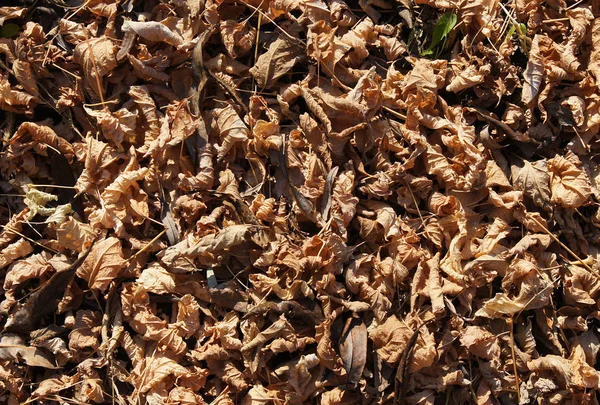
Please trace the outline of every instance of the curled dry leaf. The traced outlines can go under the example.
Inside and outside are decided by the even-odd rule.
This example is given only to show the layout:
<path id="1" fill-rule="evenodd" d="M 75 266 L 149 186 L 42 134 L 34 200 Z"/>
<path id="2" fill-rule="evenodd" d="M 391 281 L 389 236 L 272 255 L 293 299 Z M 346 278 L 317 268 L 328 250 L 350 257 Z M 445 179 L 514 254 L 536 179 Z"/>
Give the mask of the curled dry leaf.
<path id="1" fill-rule="evenodd" d="M 581 163 L 575 154 L 567 154 L 566 157 L 557 156 L 548 161 L 548 170 L 550 174 L 550 185 L 552 193 L 551 201 L 567 208 L 577 208 L 584 204 L 592 194 L 591 186 L 586 174 L 581 167 Z"/>
<path id="2" fill-rule="evenodd" d="M 24 122 L 19 127 L 14 135 L 11 139 L 11 143 L 13 147 L 22 152 L 31 148 L 36 148 L 34 149 L 47 155 L 46 148 L 50 147 L 61 152 L 67 160 L 72 161 L 75 154 L 73 146 L 63 138 L 57 135 L 53 129 L 46 125 L 29 122 Z"/>
<path id="3" fill-rule="evenodd" d="M 532 47 L 529 54 L 529 58 L 526 69 L 524 73 L 524 80 L 522 100 L 524 103 L 529 104 L 535 101 L 541 89 L 544 77 L 545 66 L 543 58 L 541 54 L 540 43 L 542 36 L 536 35 L 533 40 Z"/>
<path id="4" fill-rule="evenodd" d="M 460 343 L 464 346 L 472 353 L 479 357 L 489 360 L 498 359 L 501 353 L 501 349 L 497 337 L 485 329 L 475 326 L 469 326 L 462 331 L 461 330 Z"/>
<path id="5" fill-rule="evenodd" d="M 142 22 L 138 21 L 124 20 L 122 27 L 123 32 L 134 32 L 141 37 L 149 41 L 158 42 L 163 42 L 177 47 L 183 44 L 184 40 L 181 35 L 173 31 L 168 27 L 160 22 L 152 21 L 148 21 Z"/>
<path id="6" fill-rule="evenodd" d="M 28 255 L 33 252 L 33 246 L 26 239 L 20 239 L 15 242 L 5 247 L 0 254 L 0 268 L 3 268 L 15 261 L 15 260 Z"/>
<path id="7" fill-rule="evenodd" d="M 71 264 L 54 261 L 53 266 L 58 267 L 59 272 L 52 275 L 40 288 L 28 295 L 24 304 L 11 314 L 4 328 L 4 332 L 15 333 L 28 333 L 38 328 L 39 324 L 45 316 L 52 314 L 56 309 L 59 301 L 78 268 L 87 257 L 91 250 L 91 246 L 84 252 Z"/>

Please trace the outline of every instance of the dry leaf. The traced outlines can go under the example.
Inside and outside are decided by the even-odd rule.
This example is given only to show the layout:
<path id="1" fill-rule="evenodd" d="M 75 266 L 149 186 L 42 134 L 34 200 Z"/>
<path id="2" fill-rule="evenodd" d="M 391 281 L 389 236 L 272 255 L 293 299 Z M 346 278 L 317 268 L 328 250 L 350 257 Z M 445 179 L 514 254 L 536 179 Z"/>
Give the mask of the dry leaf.
<path id="1" fill-rule="evenodd" d="M 110 237 L 95 244 L 87 258 L 82 264 L 77 271 L 77 276 L 87 281 L 89 288 L 105 291 L 113 279 L 117 278 L 127 262 L 124 258 L 120 240 L 114 237 Z"/>
<path id="2" fill-rule="evenodd" d="M 289 72 L 293 68 L 296 63 L 302 59 L 302 54 L 301 49 L 296 42 L 287 36 L 282 35 L 270 44 L 266 52 L 260 55 L 255 64 L 250 70 L 251 73 L 260 88 L 269 88 L 276 83 L 277 79 Z"/>
<path id="3" fill-rule="evenodd" d="M 535 101 L 541 89 L 544 77 L 544 61 L 541 54 L 540 45 L 541 36 L 536 35 L 533 40 L 532 47 L 529 54 L 529 58 L 526 69 L 524 73 L 524 77 L 525 81 L 523 87 L 522 101 L 527 104 L 529 104 Z"/>
<path id="4" fill-rule="evenodd" d="M 100 97 L 103 92 L 103 88 L 98 88 L 98 83 L 101 83 L 102 78 L 110 73 L 117 66 L 116 51 L 113 41 L 106 37 L 88 39 L 80 43 L 76 46 L 73 54 L 74 60 L 81 65 L 89 84 Z"/>
<path id="5" fill-rule="evenodd" d="M 5 361 L 22 362 L 32 367 L 41 367 L 49 369 L 57 369 L 55 361 L 49 353 L 43 349 L 35 347 L 27 346 L 21 336 L 10 334 L 2 334 L 0 337 L 0 359 Z"/>
<path id="6" fill-rule="evenodd" d="M 600 142 L 600 10 L 595 1 L 533 1 L 365 0 L 245 1 L 181 0 L 141 1 L 88 0 L 83 10 L 32 4 L 0 8 L 0 250 L 2 335 L 22 339 L 0 362 L 0 402 L 102 403 L 113 398 L 120 403 L 232 405 L 236 404 L 481 403 L 593 404 L 600 389 L 600 374 L 595 368 L 600 346 L 594 319 L 600 319 L 600 242 Z M 26 365 L 46 357 L 68 374 Z M 67 254 L 75 252 L 83 257 L 71 264 Z"/>
<path id="7" fill-rule="evenodd" d="M 125 20 L 122 26 L 122 30 L 125 32 L 133 31 L 141 37 L 149 41 L 158 42 L 163 42 L 178 47 L 184 43 L 184 40 L 179 33 L 174 32 L 165 25 L 159 22 L 153 21 L 147 21 L 143 22 L 137 21 Z"/>
<path id="8" fill-rule="evenodd" d="M 367 330 L 365 325 L 360 318 L 349 318 L 343 330 L 339 345 L 340 355 L 347 373 L 347 382 L 349 390 L 355 390 L 360 382 L 367 358 Z"/>
<path id="9" fill-rule="evenodd" d="M 550 186 L 552 193 L 551 201 L 564 207 L 569 208 L 577 208 L 584 204 L 592 194 L 591 186 L 586 174 L 581 167 L 581 163 L 577 156 L 569 152 L 566 157 L 556 156 L 548 161 L 548 170 L 550 174 Z"/>
<path id="10" fill-rule="evenodd" d="M 0 268 L 4 268 L 13 262 L 17 259 L 28 255 L 33 252 L 33 247 L 26 239 L 20 239 L 15 242 L 3 248 L 0 254 Z"/>
<path id="11" fill-rule="evenodd" d="M 515 187 L 523 192 L 532 199 L 535 204 L 541 208 L 548 209 L 551 199 L 550 180 L 546 160 L 541 160 L 533 162 L 522 160 L 511 167 L 513 183 Z"/>

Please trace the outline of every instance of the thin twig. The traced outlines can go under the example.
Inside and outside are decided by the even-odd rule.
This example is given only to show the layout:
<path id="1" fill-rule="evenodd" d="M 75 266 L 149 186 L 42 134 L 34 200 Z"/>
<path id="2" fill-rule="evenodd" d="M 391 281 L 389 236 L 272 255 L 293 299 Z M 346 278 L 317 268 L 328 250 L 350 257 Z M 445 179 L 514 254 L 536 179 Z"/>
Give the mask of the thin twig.
<path id="1" fill-rule="evenodd" d="M 133 262 L 133 261 L 136 257 L 147 249 L 154 243 L 162 237 L 167 231 L 168 230 L 164 229 L 162 231 L 147 244 L 144 247 L 129 258 L 129 262 Z"/>
<path id="2" fill-rule="evenodd" d="M 514 342 L 514 324 L 512 317 L 506 320 L 509 325 L 510 331 L 511 354 L 513 363 L 513 370 L 515 378 L 515 385 L 517 397 L 517 403 L 520 403 L 520 386 L 517 367 L 516 362 Z"/>

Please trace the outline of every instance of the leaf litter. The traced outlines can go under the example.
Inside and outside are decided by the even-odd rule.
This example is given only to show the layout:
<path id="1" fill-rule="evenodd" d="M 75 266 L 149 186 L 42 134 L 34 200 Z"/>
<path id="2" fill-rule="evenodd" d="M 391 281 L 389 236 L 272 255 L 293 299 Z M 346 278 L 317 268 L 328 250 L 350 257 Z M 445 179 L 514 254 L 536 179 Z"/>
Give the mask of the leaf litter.
<path id="1" fill-rule="evenodd" d="M 0 403 L 235 404 L 598 404 L 600 333 L 600 168 L 598 158 L 600 122 L 600 5 L 594 1 L 343 1 L 83 1 L 73 0 L 0 7 L 0 328 Z"/>

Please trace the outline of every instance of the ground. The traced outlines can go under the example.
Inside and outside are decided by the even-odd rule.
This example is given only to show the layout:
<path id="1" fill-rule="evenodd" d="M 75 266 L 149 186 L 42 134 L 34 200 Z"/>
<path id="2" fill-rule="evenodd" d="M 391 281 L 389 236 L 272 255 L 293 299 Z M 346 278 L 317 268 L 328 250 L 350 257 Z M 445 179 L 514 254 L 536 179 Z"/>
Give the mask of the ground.
<path id="1" fill-rule="evenodd" d="M 0 403 L 231 404 L 596 404 L 599 389 L 600 202 L 600 3 L 594 1 L 322 0 L 21 0 L 0 10 Z"/>

